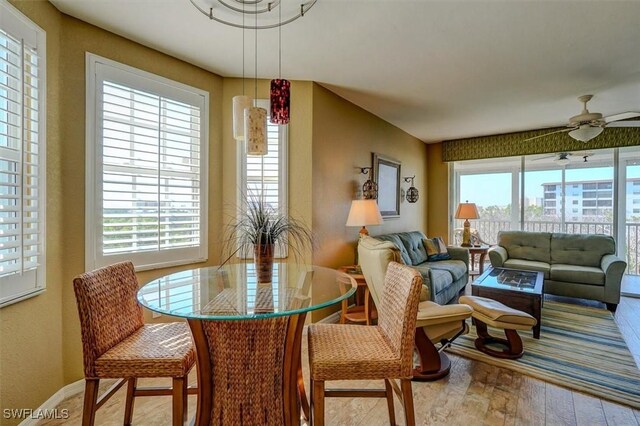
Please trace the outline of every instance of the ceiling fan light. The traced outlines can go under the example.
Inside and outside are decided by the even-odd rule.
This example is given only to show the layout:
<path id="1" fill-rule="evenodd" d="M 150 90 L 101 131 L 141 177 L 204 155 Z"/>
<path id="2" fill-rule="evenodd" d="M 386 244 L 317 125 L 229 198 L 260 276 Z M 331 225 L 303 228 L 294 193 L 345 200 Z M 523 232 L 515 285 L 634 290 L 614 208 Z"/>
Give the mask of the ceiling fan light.
<path id="1" fill-rule="evenodd" d="M 559 165 L 562 166 L 568 165 L 570 162 L 570 160 L 568 158 L 564 157 L 563 158 L 559 158 L 554 161 Z"/>
<path id="2" fill-rule="evenodd" d="M 601 127 L 593 127 L 588 124 L 584 124 L 578 128 L 568 133 L 570 137 L 578 141 L 587 142 L 592 139 L 598 136 L 604 129 Z"/>

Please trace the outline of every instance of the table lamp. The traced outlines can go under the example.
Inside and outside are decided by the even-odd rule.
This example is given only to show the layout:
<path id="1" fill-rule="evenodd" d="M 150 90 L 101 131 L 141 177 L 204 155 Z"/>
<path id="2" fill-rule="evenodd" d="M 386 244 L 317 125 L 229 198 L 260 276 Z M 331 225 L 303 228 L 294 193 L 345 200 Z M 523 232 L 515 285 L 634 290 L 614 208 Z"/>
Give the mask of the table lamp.
<path id="1" fill-rule="evenodd" d="M 471 247 L 470 238 L 470 224 L 469 219 L 478 219 L 479 217 L 477 207 L 475 203 L 469 203 L 468 200 L 464 203 L 459 203 L 455 216 L 456 219 L 465 219 L 463 231 L 463 238 L 461 246 L 466 247 Z"/>
<path id="2" fill-rule="evenodd" d="M 366 228 L 366 225 L 380 225 L 384 223 L 378 207 L 376 199 L 364 199 L 362 200 L 353 200 L 351 206 L 349 214 L 347 219 L 346 226 L 362 226 L 359 233 L 361 237 L 370 234 Z"/>

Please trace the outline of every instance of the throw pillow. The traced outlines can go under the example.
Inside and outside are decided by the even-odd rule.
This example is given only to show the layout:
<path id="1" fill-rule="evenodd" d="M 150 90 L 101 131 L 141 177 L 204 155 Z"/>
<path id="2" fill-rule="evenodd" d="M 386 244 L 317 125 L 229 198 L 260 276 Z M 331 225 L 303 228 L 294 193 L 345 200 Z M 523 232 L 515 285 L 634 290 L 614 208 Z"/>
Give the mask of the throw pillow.
<path id="1" fill-rule="evenodd" d="M 431 239 L 424 239 L 423 243 L 427 252 L 428 257 L 428 261 L 434 261 L 447 260 L 451 258 L 448 253 L 447 248 L 444 242 L 441 237 L 436 237 Z"/>

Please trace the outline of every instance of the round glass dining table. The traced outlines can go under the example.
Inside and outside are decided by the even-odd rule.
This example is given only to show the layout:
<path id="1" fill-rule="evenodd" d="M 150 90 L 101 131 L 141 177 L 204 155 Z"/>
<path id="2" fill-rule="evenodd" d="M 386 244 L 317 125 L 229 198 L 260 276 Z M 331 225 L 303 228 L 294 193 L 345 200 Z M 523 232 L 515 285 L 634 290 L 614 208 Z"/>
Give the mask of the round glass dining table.
<path id="1" fill-rule="evenodd" d="M 308 418 L 308 404 L 303 385 L 301 362 L 301 339 L 307 313 L 338 303 L 352 295 L 357 287 L 356 281 L 345 273 L 323 267 L 285 262 L 274 263 L 271 283 L 258 283 L 255 263 L 241 263 L 180 271 L 161 277 L 143 286 L 138 293 L 138 300 L 144 307 L 164 315 L 186 318 L 191 330 L 197 355 L 198 401 L 195 425 L 229 425 L 250 424 L 273 425 L 299 425 L 301 408 Z"/>

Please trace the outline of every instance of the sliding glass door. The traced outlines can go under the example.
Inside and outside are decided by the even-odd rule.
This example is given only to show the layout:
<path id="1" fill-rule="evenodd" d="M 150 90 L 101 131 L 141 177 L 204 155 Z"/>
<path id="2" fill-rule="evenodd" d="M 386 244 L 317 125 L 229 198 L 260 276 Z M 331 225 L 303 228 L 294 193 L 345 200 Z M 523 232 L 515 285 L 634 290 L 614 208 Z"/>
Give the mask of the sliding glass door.
<path id="1" fill-rule="evenodd" d="M 481 160 L 456 163 L 456 192 L 458 196 L 454 198 L 453 214 L 459 202 L 472 202 L 477 205 L 480 218 L 472 221 L 471 227 L 477 230 L 478 234 L 482 241 L 493 244 L 497 241 L 497 235 L 500 230 L 520 229 L 520 205 L 517 193 L 520 176 L 520 157 L 502 158 L 498 165 Z M 461 233 L 464 221 L 453 218 L 455 227 L 453 234 L 455 243 L 460 243 Z"/>
<path id="2" fill-rule="evenodd" d="M 452 205 L 452 216 L 458 202 L 467 201 L 477 203 L 480 219 L 470 221 L 472 228 L 476 228 L 485 242 L 495 244 L 499 230 L 516 229 L 540 232 L 560 232 L 582 234 L 604 234 L 616 237 L 619 255 L 627 260 L 629 274 L 640 274 L 640 150 L 636 147 L 621 149 L 609 149 L 456 162 L 454 166 L 455 192 Z M 462 221 L 453 219 L 452 230 L 455 238 L 455 229 L 462 228 Z"/>

